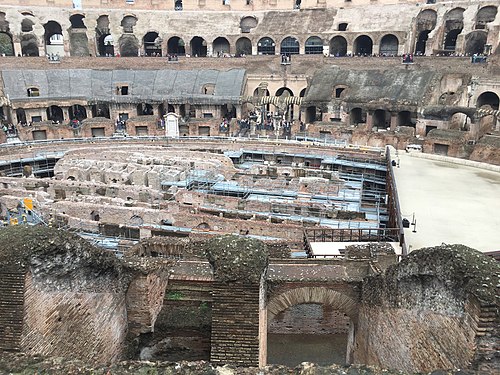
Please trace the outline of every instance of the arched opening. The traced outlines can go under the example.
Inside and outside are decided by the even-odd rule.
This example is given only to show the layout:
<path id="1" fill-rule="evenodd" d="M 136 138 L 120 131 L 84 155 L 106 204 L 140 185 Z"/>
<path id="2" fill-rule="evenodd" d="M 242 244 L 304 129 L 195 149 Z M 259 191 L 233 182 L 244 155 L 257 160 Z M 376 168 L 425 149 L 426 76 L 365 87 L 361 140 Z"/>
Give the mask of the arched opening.
<path id="1" fill-rule="evenodd" d="M 377 129 L 384 129 L 388 127 L 389 127 L 388 119 L 390 118 L 388 115 L 387 111 L 382 109 L 377 109 L 373 114 L 372 119 L 373 117 L 373 127 Z"/>
<path id="2" fill-rule="evenodd" d="M 98 44 L 98 52 L 100 56 L 105 56 L 107 57 L 114 56 L 114 42 L 112 36 L 109 34 L 104 34 L 99 37 Z"/>
<path id="3" fill-rule="evenodd" d="M 257 19 L 256 18 L 251 16 L 246 16 L 248 17 L 243 17 L 240 21 L 240 28 L 242 33 L 248 33 L 252 30 L 251 29 L 256 27 L 258 23 Z"/>
<path id="4" fill-rule="evenodd" d="M 206 230 L 210 230 L 210 225 L 208 223 L 204 222 L 201 223 L 196 226 L 196 229 Z"/>
<path id="5" fill-rule="evenodd" d="M 354 340 L 357 305 L 351 298 L 344 294 L 324 287 L 306 287 L 289 290 L 271 299 L 267 307 L 268 327 L 267 344 L 268 352 L 267 364 L 282 364 L 292 367 L 306 361 L 324 365 L 335 363 L 342 365 L 348 364 L 351 360 L 348 348 L 352 347 Z"/>
<path id="6" fill-rule="evenodd" d="M 137 18 L 135 16 L 131 16 L 130 15 L 126 16 L 122 19 L 121 24 L 124 33 L 133 33 L 133 29 L 135 26 L 137 22 Z"/>
<path id="7" fill-rule="evenodd" d="M 323 43 L 322 39 L 316 36 L 311 36 L 313 37 L 308 38 L 305 43 L 305 54 L 322 54 L 323 52 Z"/>
<path id="8" fill-rule="evenodd" d="M 287 37 L 281 42 L 280 53 L 284 55 L 299 54 L 299 43 L 297 39 L 293 37 Z"/>
<path id="9" fill-rule="evenodd" d="M 487 91 L 488 92 L 483 92 L 478 98 L 476 104 L 476 108 L 481 108 L 484 106 L 488 106 L 489 108 L 487 109 L 498 110 L 499 108 L 499 97 L 496 93 Z"/>
<path id="10" fill-rule="evenodd" d="M 144 221 L 142 217 L 138 215 L 133 215 L 129 220 L 129 225 L 134 226 L 139 226 L 144 224 Z"/>
<path id="11" fill-rule="evenodd" d="M 339 23 L 338 26 L 338 31 L 347 31 L 348 23 Z"/>
<path id="12" fill-rule="evenodd" d="M 153 115 L 153 108 L 151 104 L 147 103 L 141 103 L 137 105 L 137 115 L 140 116 Z"/>
<path id="13" fill-rule="evenodd" d="M 205 40 L 203 38 L 196 36 L 195 38 L 194 36 L 190 43 L 192 55 L 195 57 L 206 57 L 207 55 L 207 44 Z"/>
<path id="14" fill-rule="evenodd" d="M 185 55 L 185 42 L 180 37 L 174 36 L 169 39 L 167 43 L 167 53 L 170 55 Z"/>
<path id="15" fill-rule="evenodd" d="M 21 25 L 21 31 L 24 32 L 29 32 L 33 31 L 34 22 L 27 18 L 26 18 L 22 20 Z"/>
<path id="16" fill-rule="evenodd" d="M 476 19 L 475 29 L 486 29 L 486 25 L 489 23 L 494 21 L 496 17 L 498 11 L 496 6 L 485 6 L 479 10 L 477 14 Z"/>
<path id="17" fill-rule="evenodd" d="M 341 36 L 336 36 L 331 39 L 330 44 L 330 55 L 332 55 L 336 57 L 341 57 L 346 55 L 347 53 L 347 42 L 345 38 Z"/>
<path id="18" fill-rule="evenodd" d="M 100 216 L 98 212 L 96 211 L 92 211 L 90 214 L 91 220 L 94 221 L 100 221 Z M 74 181 L 74 176 L 73 179 Z"/>
<path id="19" fill-rule="evenodd" d="M 92 107 L 92 117 L 97 117 L 110 118 L 110 115 L 109 106 L 105 104 L 94 104 Z"/>
<path id="20" fill-rule="evenodd" d="M 0 32 L 0 56 L 14 56 L 14 48 L 12 38 L 8 33 L 4 32 Z"/>
<path id="21" fill-rule="evenodd" d="M 294 120 L 294 105 L 292 104 L 288 104 L 284 106 L 284 111 L 283 115 L 285 116 L 285 120 L 290 121 Z M 286 87 L 282 87 L 276 91 L 276 95 L 274 96 L 285 98 L 294 96 L 293 91 Z"/>
<path id="22" fill-rule="evenodd" d="M 361 35 L 355 39 L 353 49 L 354 47 L 354 53 L 358 55 L 371 55 L 373 51 L 373 43 L 372 39 L 368 36 L 364 35 Z"/>
<path id="23" fill-rule="evenodd" d="M 457 112 L 452 115 L 449 119 L 449 129 L 465 131 L 469 131 L 470 129 L 470 123 L 471 123 L 470 119 L 465 113 Z"/>
<path id="24" fill-rule="evenodd" d="M 48 120 L 53 122 L 54 123 L 62 123 L 64 120 L 63 112 L 61 108 L 59 106 L 53 105 L 49 107 L 48 107 L 46 111 Z"/>
<path id="25" fill-rule="evenodd" d="M 70 120 L 76 120 L 80 121 L 87 118 L 87 113 L 85 107 L 84 107 L 80 105 L 74 105 L 69 108 L 69 114 Z"/>
<path id="26" fill-rule="evenodd" d="M 465 38 L 465 53 L 469 55 L 480 54 L 484 53 L 485 45 L 487 41 L 487 33 L 483 31 L 475 31 L 468 34 Z"/>
<path id="27" fill-rule="evenodd" d="M 218 56 L 222 56 L 225 54 L 229 54 L 230 50 L 230 45 L 227 39 L 222 37 L 217 37 L 213 42 L 213 51 L 214 55 Z"/>
<path id="28" fill-rule="evenodd" d="M 17 123 L 21 124 L 22 125 L 26 125 L 27 123 L 27 119 L 25 111 L 23 108 L 17 108 L 15 112 L 16 113 Z"/>
<path id="29" fill-rule="evenodd" d="M 120 51 L 121 56 L 126 57 L 137 57 L 139 54 L 139 42 L 137 38 L 133 35 L 129 34 L 125 34 L 120 37 L 119 41 Z"/>
<path id="30" fill-rule="evenodd" d="M 404 126 L 415 127 L 415 123 L 412 122 L 412 116 L 410 111 L 401 111 L 398 113 L 397 120 L 397 126 Z"/>
<path id="31" fill-rule="evenodd" d="M 265 38 L 260 39 L 257 45 L 257 53 L 260 55 L 274 55 L 275 53 L 275 43 L 272 38 L 267 37 L 263 37 Z"/>
<path id="32" fill-rule="evenodd" d="M 162 41 L 157 32 L 149 32 L 143 37 L 144 53 L 147 56 L 162 56 L 162 47 L 161 45 Z"/>
<path id="33" fill-rule="evenodd" d="M 360 108 L 352 108 L 350 112 L 350 124 L 353 125 L 357 125 L 362 123 L 366 123 L 366 113 L 363 113 L 362 109 Z"/>
<path id="34" fill-rule="evenodd" d="M 449 31 L 446 35 L 444 43 L 444 50 L 448 52 L 454 52 L 456 48 L 456 44 L 458 35 L 461 33 L 462 29 L 456 29 Z"/>
<path id="35" fill-rule="evenodd" d="M 428 39 L 429 34 L 431 30 L 425 30 L 420 32 L 415 48 L 415 54 L 420 55 L 425 55 L 426 48 L 426 44 Z"/>
<path id="36" fill-rule="evenodd" d="M 454 8 L 447 13 L 444 18 L 445 22 L 443 48 L 446 53 L 453 53 L 456 48 L 457 37 L 461 32 L 463 28 L 463 16 L 464 8 Z"/>
<path id="37" fill-rule="evenodd" d="M 64 56 L 64 41 L 60 24 L 54 21 L 48 21 L 44 26 L 45 30 L 44 39 L 46 47 L 46 54 L 51 55 L 51 54 L 55 55 Z"/>
<path id="38" fill-rule="evenodd" d="M 379 53 L 384 56 L 397 56 L 398 52 L 399 41 L 398 40 L 396 36 L 391 34 L 388 34 L 383 37 L 380 42 Z"/>
<path id="39" fill-rule="evenodd" d="M 248 38 L 244 37 L 240 38 L 236 41 L 236 56 L 240 56 L 251 55 L 252 53 L 252 46 L 251 42 Z"/>
<path id="40" fill-rule="evenodd" d="M 321 121 L 322 117 L 322 113 L 321 109 L 315 106 L 310 106 L 306 108 L 305 117 L 305 122 L 308 123 L 313 123 L 317 121 Z"/>
<path id="41" fill-rule="evenodd" d="M 72 30 L 73 29 L 86 29 L 86 27 L 83 20 L 85 18 L 83 15 L 79 14 L 73 14 L 75 15 L 70 16 L 70 21 Z"/>

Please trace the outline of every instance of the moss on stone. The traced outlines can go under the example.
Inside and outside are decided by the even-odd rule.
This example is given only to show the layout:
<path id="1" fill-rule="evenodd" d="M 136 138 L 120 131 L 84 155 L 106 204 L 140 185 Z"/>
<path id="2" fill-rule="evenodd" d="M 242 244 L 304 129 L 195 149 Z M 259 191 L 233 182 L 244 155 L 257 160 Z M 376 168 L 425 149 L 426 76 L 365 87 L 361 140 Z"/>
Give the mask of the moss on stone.
<path id="1" fill-rule="evenodd" d="M 266 245 L 261 241 L 245 237 L 233 235 L 226 235 L 211 239 L 206 243 L 205 248 L 206 254 L 209 261 L 213 268 L 215 279 L 222 282 L 238 282 L 259 283 L 262 274 L 268 263 L 268 251 Z"/>

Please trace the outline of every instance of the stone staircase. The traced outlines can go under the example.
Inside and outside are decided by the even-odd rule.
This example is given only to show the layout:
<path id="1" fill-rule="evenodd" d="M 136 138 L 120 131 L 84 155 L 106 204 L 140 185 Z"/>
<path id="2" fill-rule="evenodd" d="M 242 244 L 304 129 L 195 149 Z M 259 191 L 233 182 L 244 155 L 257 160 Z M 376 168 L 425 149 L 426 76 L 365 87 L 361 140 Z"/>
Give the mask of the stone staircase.
<path id="1" fill-rule="evenodd" d="M 20 342 L 23 322 L 24 300 L 24 290 L 25 272 L 23 268 L 17 266 L 3 265 L 0 274 L 0 338 L 0 350 L 16 351 L 20 351 Z"/>

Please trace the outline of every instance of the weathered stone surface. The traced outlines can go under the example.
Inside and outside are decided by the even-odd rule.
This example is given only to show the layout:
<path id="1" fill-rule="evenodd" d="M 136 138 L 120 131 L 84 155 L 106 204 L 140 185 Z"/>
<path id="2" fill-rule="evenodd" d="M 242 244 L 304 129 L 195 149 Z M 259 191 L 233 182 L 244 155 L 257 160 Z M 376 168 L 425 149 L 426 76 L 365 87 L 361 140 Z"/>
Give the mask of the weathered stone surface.
<path id="1" fill-rule="evenodd" d="M 268 254 L 267 249 L 264 243 L 258 240 L 232 235 L 227 235 L 210 239 L 206 245 L 206 254 L 214 270 L 214 275 L 217 281 L 226 283 L 233 282 L 239 282 L 259 284 L 261 276 L 268 263 Z"/>

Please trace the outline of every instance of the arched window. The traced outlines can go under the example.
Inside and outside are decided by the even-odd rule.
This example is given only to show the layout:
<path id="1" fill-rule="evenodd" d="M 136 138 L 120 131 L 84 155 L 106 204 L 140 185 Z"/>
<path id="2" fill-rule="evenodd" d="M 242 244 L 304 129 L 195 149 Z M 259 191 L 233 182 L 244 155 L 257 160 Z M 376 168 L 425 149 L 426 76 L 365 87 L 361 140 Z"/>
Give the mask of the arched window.
<path id="1" fill-rule="evenodd" d="M 54 21 L 49 21 L 44 25 L 45 31 L 44 37 L 46 46 L 46 53 L 50 55 L 51 54 L 63 56 L 64 54 L 64 41 L 60 24 Z"/>
<path id="2" fill-rule="evenodd" d="M 322 54 L 323 52 L 323 42 L 320 37 L 314 36 L 307 39 L 305 45 L 305 54 Z"/>
<path id="3" fill-rule="evenodd" d="M 30 19 L 26 18 L 21 22 L 21 31 L 24 32 L 29 32 L 33 31 L 33 27 L 34 23 Z"/>
<path id="4" fill-rule="evenodd" d="M 149 32 L 144 36 L 143 40 L 144 50 L 144 54 L 147 56 L 162 56 L 162 41 L 157 32 Z"/>
<path id="5" fill-rule="evenodd" d="M 480 108 L 484 106 L 487 106 L 491 108 L 489 109 L 498 110 L 499 108 L 499 97 L 496 93 L 488 91 L 487 92 L 483 92 L 478 98 L 476 104 L 476 108 Z"/>
<path id="6" fill-rule="evenodd" d="M 180 37 L 174 36 L 169 39 L 167 43 L 167 53 L 170 55 L 185 55 L 185 42 Z"/>
<path id="7" fill-rule="evenodd" d="M 484 53 L 485 46 L 487 41 L 487 32 L 483 31 L 474 31 L 465 36 L 465 53 L 471 55 Z"/>
<path id="8" fill-rule="evenodd" d="M 36 97 L 40 96 L 40 92 L 38 88 L 36 87 L 29 87 L 27 90 L 27 96 L 30 97 Z"/>
<path id="9" fill-rule="evenodd" d="M 217 37 L 213 42 L 213 51 L 214 55 L 218 55 L 229 54 L 230 50 L 230 45 L 227 39 L 222 37 Z"/>
<path id="10" fill-rule="evenodd" d="M 479 10 L 477 14 L 476 19 L 475 29 L 486 29 L 486 25 L 489 23 L 494 21 L 496 17 L 497 13 L 497 7 L 495 6 L 485 6 Z"/>
<path id="11" fill-rule="evenodd" d="M 268 37 L 263 37 L 265 38 L 260 39 L 257 46 L 257 51 L 259 55 L 274 55 L 275 53 L 275 43 L 272 39 Z"/>
<path id="12" fill-rule="evenodd" d="M 345 56 L 347 53 L 347 42 L 345 38 L 341 36 L 336 36 L 331 39 L 330 44 L 330 55 L 334 56 L 339 57 Z"/>
<path id="13" fill-rule="evenodd" d="M 193 56 L 198 57 L 206 57 L 207 55 L 207 44 L 205 40 L 201 37 L 195 36 L 191 41 L 191 51 Z"/>
<path id="14" fill-rule="evenodd" d="M 0 57 L 1 55 L 10 56 L 14 56 L 14 50 L 12 38 L 9 34 L 4 32 L 0 32 Z"/>
<path id="15" fill-rule="evenodd" d="M 398 54 L 398 50 L 399 42 L 396 36 L 392 35 L 393 34 L 390 34 L 386 35 L 381 39 L 379 53 L 384 56 L 395 56 Z"/>
<path id="16" fill-rule="evenodd" d="M 121 24 L 122 28 L 123 26 L 123 32 L 126 33 L 133 33 L 133 29 L 135 26 L 137 22 L 137 18 L 134 16 L 126 16 L 122 19 Z"/>
<path id="17" fill-rule="evenodd" d="M 247 37 L 242 37 L 237 40 L 236 45 L 236 56 L 249 55 L 253 54 L 252 53 L 252 45 L 250 39 L 246 38 Z"/>
<path id="18" fill-rule="evenodd" d="M 85 17 L 83 15 L 79 14 L 75 14 L 71 16 L 70 17 L 71 27 L 74 29 L 86 29 L 86 27 L 83 21 L 83 20 Z"/>
<path id="19" fill-rule="evenodd" d="M 296 38 L 292 37 L 287 37 L 281 42 L 281 46 L 280 53 L 283 54 L 288 55 L 295 54 L 299 54 L 299 43 Z"/>
<path id="20" fill-rule="evenodd" d="M 373 51 L 373 43 L 372 39 L 368 36 L 364 35 L 357 37 L 354 42 L 354 53 L 360 55 L 371 55 Z"/>
<path id="21" fill-rule="evenodd" d="M 62 123 L 64 120 L 63 113 L 62 109 L 59 106 L 53 105 L 49 107 L 48 107 L 46 113 L 47 111 L 47 119 L 55 123 Z"/>

